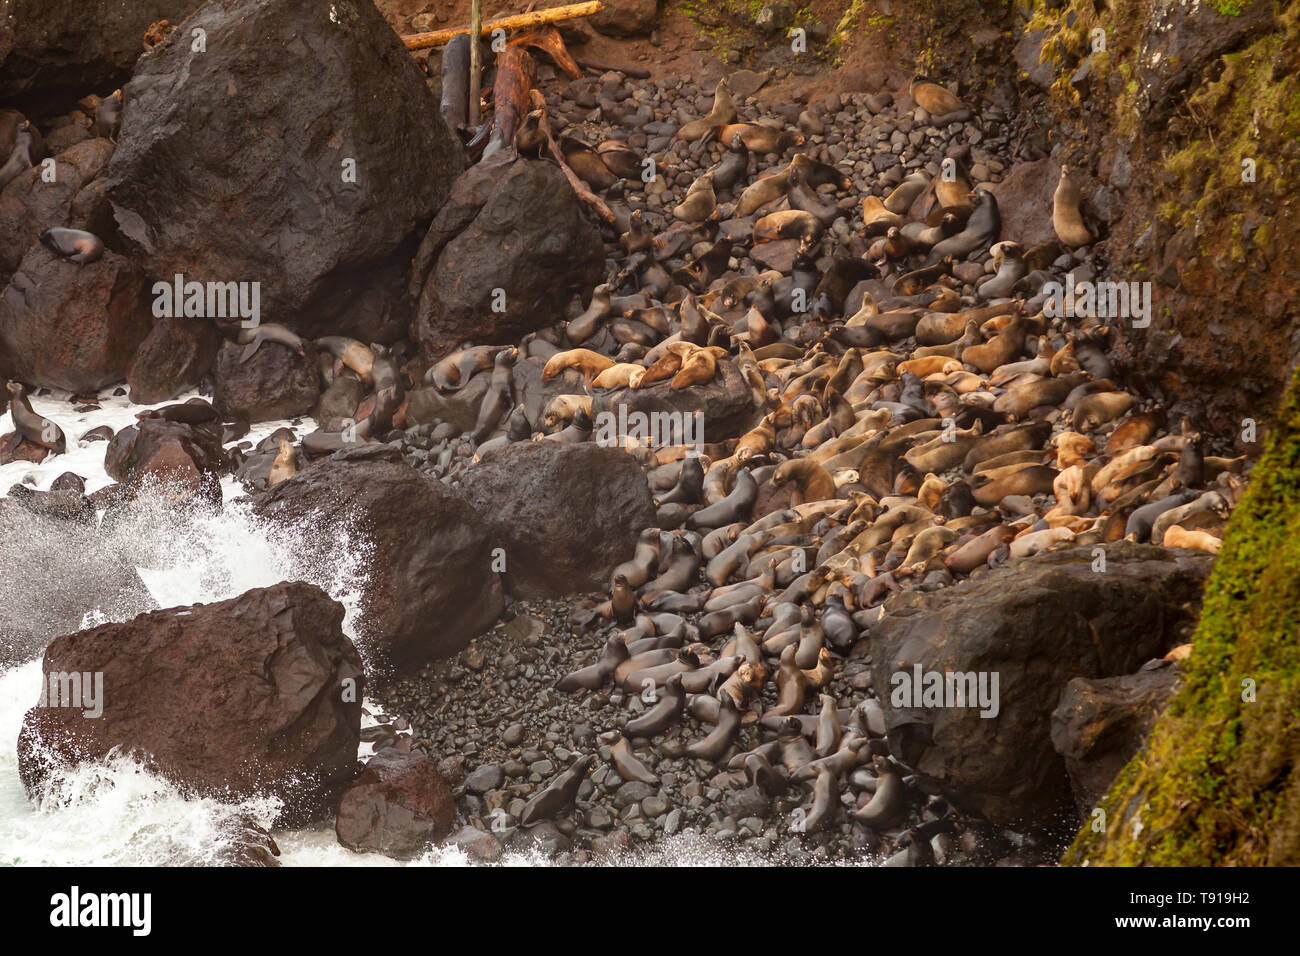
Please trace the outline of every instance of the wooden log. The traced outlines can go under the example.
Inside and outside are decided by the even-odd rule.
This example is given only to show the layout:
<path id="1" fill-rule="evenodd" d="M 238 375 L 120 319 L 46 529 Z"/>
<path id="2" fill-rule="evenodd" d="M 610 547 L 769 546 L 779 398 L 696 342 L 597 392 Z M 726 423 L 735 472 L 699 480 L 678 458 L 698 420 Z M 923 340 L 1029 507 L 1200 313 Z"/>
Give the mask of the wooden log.
<path id="1" fill-rule="evenodd" d="M 560 70 L 574 79 L 579 79 L 584 75 L 581 68 L 569 53 L 558 30 L 551 26 L 547 26 L 530 30 L 511 38 L 508 45 L 516 45 L 545 52 Z"/>
<path id="2" fill-rule="evenodd" d="M 524 29 L 592 15 L 601 11 L 604 5 L 600 0 L 584 0 L 586 1 L 550 9 L 519 14 L 501 18 L 481 24 L 480 36 L 490 34 L 497 29 L 510 30 Z M 471 27 L 460 27 L 403 36 L 402 40 L 409 50 L 425 49 L 442 46 L 456 35 L 470 32 Z"/>
<path id="3" fill-rule="evenodd" d="M 515 134 L 521 120 L 531 107 L 531 92 L 535 73 L 535 61 L 523 46 L 508 46 L 497 56 L 497 67 L 493 95 L 494 112 L 492 141 L 497 145 L 489 144 L 489 150 L 494 152 L 496 148 L 513 147 Z"/>

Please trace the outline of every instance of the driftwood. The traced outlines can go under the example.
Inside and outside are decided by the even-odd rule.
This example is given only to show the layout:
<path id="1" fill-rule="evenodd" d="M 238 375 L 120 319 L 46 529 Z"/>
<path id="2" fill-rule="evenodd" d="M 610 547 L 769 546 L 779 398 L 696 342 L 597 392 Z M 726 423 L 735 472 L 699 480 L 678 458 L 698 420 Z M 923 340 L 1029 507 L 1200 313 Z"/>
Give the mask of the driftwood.
<path id="1" fill-rule="evenodd" d="M 542 26 L 565 20 L 588 16 L 600 12 L 604 5 L 600 0 L 588 0 L 583 2 L 540 11 L 518 14 L 483 23 L 480 30 L 480 36 L 490 34 L 497 29 L 516 30 Z M 460 27 L 403 36 L 402 40 L 408 49 L 414 50 L 438 47 L 446 44 L 456 35 L 469 33 L 472 27 Z"/>
<path id="2" fill-rule="evenodd" d="M 569 53 L 558 30 L 552 26 L 544 26 L 515 36 L 508 41 L 508 45 L 519 46 L 545 52 L 560 70 L 574 79 L 580 78 L 584 75 L 581 68 Z"/>
<path id="3" fill-rule="evenodd" d="M 522 119 L 531 107 L 531 92 L 535 74 L 535 61 L 522 46 L 508 46 L 498 55 L 496 75 L 493 90 L 493 132 L 492 139 L 496 146 L 489 145 L 489 150 L 513 146 L 516 132 Z"/>

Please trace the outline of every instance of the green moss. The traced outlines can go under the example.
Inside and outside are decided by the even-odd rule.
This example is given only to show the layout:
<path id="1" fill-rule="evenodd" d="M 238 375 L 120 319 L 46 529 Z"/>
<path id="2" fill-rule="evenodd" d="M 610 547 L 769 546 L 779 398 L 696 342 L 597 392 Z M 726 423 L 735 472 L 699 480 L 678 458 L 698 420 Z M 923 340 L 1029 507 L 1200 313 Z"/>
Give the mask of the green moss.
<path id="1" fill-rule="evenodd" d="M 1082 830 L 1062 862 L 1074 865 L 1295 865 L 1300 862 L 1300 668 L 1300 422 L 1300 374 L 1298 370 L 1246 493 L 1233 516 L 1207 588 L 1201 617 L 1179 691 L 1157 723 L 1143 752 L 1126 766 L 1103 801 L 1105 831 Z"/>

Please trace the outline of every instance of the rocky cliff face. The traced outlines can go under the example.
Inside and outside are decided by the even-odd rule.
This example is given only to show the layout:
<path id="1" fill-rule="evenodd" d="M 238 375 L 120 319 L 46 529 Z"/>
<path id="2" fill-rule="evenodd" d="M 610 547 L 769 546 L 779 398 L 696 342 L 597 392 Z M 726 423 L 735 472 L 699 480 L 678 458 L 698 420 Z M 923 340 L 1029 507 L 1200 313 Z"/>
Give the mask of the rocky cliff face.
<path id="1" fill-rule="evenodd" d="M 1300 5 L 1259 0 L 1214 0 L 1189 4 L 1175 0 L 1032 0 L 1015 4 L 1001 21 L 989 19 L 989 5 L 956 0 L 929 0 L 913 15 L 896 19 L 910 31 L 919 67 L 943 76 L 962 75 L 971 94 L 1013 104 L 1024 125 L 1024 159 L 1041 149 L 1085 179 L 1086 211 L 1106 237 L 1102 243 L 1111 281 L 1152 282 L 1153 318 L 1145 329 L 1123 322 L 1118 328 L 1118 363 L 1128 381 L 1171 406 L 1173 415 L 1191 415 L 1224 453 L 1258 455 L 1261 444 L 1243 439 L 1243 420 L 1271 421 L 1300 352 L 1300 246 L 1295 237 L 1300 218 L 1296 197 L 1300 151 Z M 1015 62 L 1014 77 L 1002 64 Z"/>
<path id="2" fill-rule="evenodd" d="M 1191 657 L 1180 690 L 1155 727 L 1144 751 L 1124 769 L 1094 815 L 1096 825 L 1083 828 L 1064 861 L 1097 865 L 1297 865 L 1300 861 L 1300 775 L 1295 767 L 1300 749 L 1300 729 L 1294 717 L 1300 707 L 1300 493 L 1296 478 L 1300 464 L 1300 377 L 1296 377 L 1246 494 L 1235 513 L 1207 588 Z"/>

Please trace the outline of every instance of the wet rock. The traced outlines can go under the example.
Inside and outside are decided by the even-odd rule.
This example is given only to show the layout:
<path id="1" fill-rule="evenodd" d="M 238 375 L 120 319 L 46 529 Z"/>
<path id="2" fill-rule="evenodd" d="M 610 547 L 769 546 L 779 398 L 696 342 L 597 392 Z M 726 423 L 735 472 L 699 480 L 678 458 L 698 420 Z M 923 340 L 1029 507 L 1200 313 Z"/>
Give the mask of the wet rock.
<path id="1" fill-rule="evenodd" d="M 144 279 L 139 269 L 127 259 L 108 250 L 94 263 L 79 264 L 66 261 L 38 243 L 30 248 L 0 299 L 0 375 L 32 385 L 62 388 L 83 395 L 123 379 L 137 348 L 150 331 L 149 313 L 143 298 Z"/>
<path id="2" fill-rule="evenodd" d="M 491 547 L 504 548 L 506 588 L 516 597 L 548 597 L 606 588 L 612 568 L 632 555 L 638 533 L 655 521 L 649 486 L 639 466 L 625 452 L 592 444 L 566 445 L 554 442 L 516 443 L 488 457 L 467 472 L 463 482 L 465 496 L 489 522 Z"/>
<path id="3" fill-rule="evenodd" d="M 43 166 L 36 165 L 21 174 L 8 184 L 0 195 L 0 234 L 9 238 L 0 246 L 0 280 L 7 279 L 15 272 L 26 253 L 37 243 L 40 233 L 49 227 L 58 226 L 94 230 L 94 224 L 72 213 L 83 188 L 97 178 L 108 162 L 115 147 L 109 140 L 100 138 L 84 141 L 55 156 L 53 183 L 45 180 Z"/>
<path id="4" fill-rule="evenodd" d="M 135 752 L 158 772 L 185 787 L 226 799 L 271 793 L 285 800 L 284 821 L 313 819 L 327 813 L 354 772 L 359 735 L 363 676 L 360 657 L 341 627 L 345 609 L 317 587 L 296 581 L 254 590 L 224 602 L 151 612 L 124 623 L 111 623 L 55 639 L 45 653 L 43 674 L 102 674 L 99 718 L 86 719 L 84 706 L 36 706 L 27 712 L 19 737 L 19 771 L 29 791 L 65 762 L 103 758 L 113 747 Z"/>
<path id="5" fill-rule="evenodd" d="M 507 164 L 487 162 L 476 165 L 455 182 L 451 196 L 421 244 L 413 270 L 410 290 L 419 303 L 411 334 L 427 357 L 441 355 L 469 339 L 478 344 L 513 343 L 525 334 L 563 319 L 565 307 L 576 292 L 587 296 L 602 272 L 605 251 L 598 232 L 557 166 L 521 158 Z"/>
<path id="6" fill-rule="evenodd" d="M 1165 2 L 1152 4 L 1139 41 L 1134 78 L 1138 85 L 1138 104 L 1144 126 L 1151 129 L 1163 129 L 1170 112 L 1182 102 L 1178 95 L 1210 64 L 1222 54 L 1245 47 L 1252 40 L 1274 27 L 1273 5 L 1263 0 L 1248 0 L 1235 15 L 1223 15 L 1210 3 L 1184 4 Z"/>
<path id="7" fill-rule="evenodd" d="M 399 450 L 386 446 L 364 445 L 334 453 L 257 497 L 257 513 L 299 525 L 311 524 L 330 536 L 349 528 L 357 529 L 357 546 L 374 549 L 362 600 L 367 638 L 395 668 L 402 669 L 456 653 L 491 625 L 504 605 L 501 586 L 491 567 L 488 524 L 464 496 L 442 483 L 428 480 L 402 460 Z"/>
<path id="8" fill-rule="evenodd" d="M 340 843 L 352 850 L 378 852 L 399 859 L 409 859 L 450 833 L 455 810 L 452 794 L 431 760 L 423 754 L 403 752 L 391 747 L 377 753 L 367 763 L 365 769 L 343 794 L 336 821 L 336 833 Z"/>
<path id="9" fill-rule="evenodd" d="M 210 488 L 226 470 L 226 459 L 221 443 L 220 426 L 215 424 L 188 424 L 156 419 L 145 419 L 116 433 L 105 451 L 105 470 L 114 479 L 135 489 L 154 481 L 172 489 L 183 488 L 193 492 Z"/>
<path id="10" fill-rule="evenodd" d="M 467 825 L 448 837 L 445 843 L 449 846 L 454 846 L 464 851 L 468 857 L 479 862 L 492 862 L 500 856 L 503 850 L 500 841 L 491 833 Z"/>
<path id="11" fill-rule="evenodd" d="M 206 32 L 206 53 L 194 55 L 188 42 L 164 42 L 137 65 L 115 155 L 107 172 L 106 191 L 119 229 L 150 275 L 166 277 L 179 273 L 194 281 L 260 282 L 260 313 L 312 336 L 341 332 L 366 341 L 392 341 L 404 333 L 410 314 L 403 287 L 419 229 L 436 214 L 464 163 L 417 66 L 373 4 L 290 4 L 237 0 L 208 6 L 176 29 L 181 37 L 200 24 Z"/>
<path id="12" fill-rule="evenodd" d="M 137 350 L 126 375 L 130 391 L 130 401 L 136 404 L 154 404 L 171 399 L 184 392 L 197 387 L 212 368 L 221 340 L 219 333 L 208 320 L 164 317 L 158 320 Z"/>
<path id="13" fill-rule="evenodd" d="M 1051 715 L 1063 690 L 1072 678 L 1102 678 L 1131 673 L 1145 661 L 1183 640 L 1182 635 L 1195 621 L 1201 586 L 1212 562 L 1209 557 L 1122 542 L 1106 546 L 1106 571 L 1094 571 L 1091 549 L 1060 551 L 1023 560 L 934 593 L 902 592 L 885 601 L 885 617 L 870 630 L 876 693 L 886 705 L 887 731 L 892 751 L 955 803 L 1000 824 L 1060 825 L 1062 811 L 1074 816 L 1066 765 L 1051 743 Z M 984 673 L 988 690 L 997 674 L 996 717 L 984 718 L 973 700 L 962 706 L 901 706 L 895 674 L 912 678 L 917 664 L 922 671 Z"/>
<path id="14" fill-rule="evenodd" d="M 1139 749 L 1174 691 L 1178 676 L 1178 667 L 1160 662 L 1158 667 L 1144 668 L 1136 673 L 1098 680 L 1075 678 L 1066 685 L 1051 719 L 1051 735 L 1053 746 L 1064 758 L 1081 818 L 1086 818 L 1107 790 L 1117 774 Z"/>
<path id="15" fill-rule="evenodd" d="M 263 343 L 245 362 L 240 360 L 246 346 L 227 341 L 216 354 L 213 370 L 213 402 L 224 418 L 239 418 L 254 423 L 288 418 L 309 413 L 320 398 L 320 374 L 314 353 L 309 346 L 304 355 L 287 346 L 272 342 Z"/>

